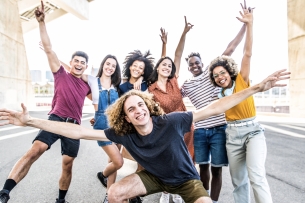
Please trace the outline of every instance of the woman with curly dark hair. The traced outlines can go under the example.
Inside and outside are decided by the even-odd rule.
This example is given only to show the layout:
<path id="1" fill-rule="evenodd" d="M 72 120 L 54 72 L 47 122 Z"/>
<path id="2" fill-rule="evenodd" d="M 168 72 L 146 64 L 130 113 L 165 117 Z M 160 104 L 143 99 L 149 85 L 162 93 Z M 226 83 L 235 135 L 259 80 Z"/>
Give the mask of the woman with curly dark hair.
<path id="1" fill-rule="evenodd" d="M 236 203 L 250 202 L 250 182 L 254 193 L 255 202 L 266 203 L 272 203 L 272 199 L 269 186 L 266 178 L 265 163 L 267 152 L 266 144 L 263 127 L 256 121 L 256 111 L 253 97 L 251 96 L 245 100 L 225 112 L 227 122 L 226 135 L 226 146 L 232 183 L 234 187 L 233 195 Z M 249 87 L 250 83 L 249 75 L 250 73 L 250 62 L 252 54 L 253 31 L 253 18 L 252 9 L 243 8 L 242 18 L 237 18 L 246 24 L 246 37 L 244 50 L 244 54 L 242 59 L 240 72 L 237 65 L 231 57 L 225 56 L 219 56 L 210 63 L 209 70 L 210 79 L 214 86 L 222 87 L 217 97 L 223 98 L 241 91 Z"/>
<path id="2" fill-rule="evenodd" d="M 123 73 L 123 77 L 127 77 L 127 81 L 119 86 L 122 95 L 132 89 L 137 89 L 135 88 L 134 87 L 135 83 L 141 81 L 139 90 L 144 91 L 148 90 L 147 89 L 147 80 L 151 73 L 152 73 L 154 65 L 153 66 L 154 60 L 154 59 L 151 55 L 150 51 L 148 51 L 143 54 L 139 50 L 135 50 L 135 51 L 129 53 L 127 57 L 125 58 L 124 65 L 122 73 Z"/>

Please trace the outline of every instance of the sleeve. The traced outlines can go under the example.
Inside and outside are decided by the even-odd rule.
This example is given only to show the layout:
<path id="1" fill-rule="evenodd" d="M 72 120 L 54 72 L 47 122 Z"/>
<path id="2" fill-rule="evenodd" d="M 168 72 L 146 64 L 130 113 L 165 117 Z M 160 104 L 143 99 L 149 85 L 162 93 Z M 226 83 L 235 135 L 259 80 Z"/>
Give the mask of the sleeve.
<path id="1" fill-rule="evenodd" d="M 171 123 L 176 129 L 180 129 L 183 133 L 184 134 L 187 132 L 189 132 L 193 121 L 193 113 L 190 111 L 186 111 L 188 112 L 174 112 L 167 114 L 168 119 L 169 123 Z"/>
<path id="2" fill-rule="evenodd" d="M 183 85 L 182 85 L 180 90 L 182 97 L 187 97 L 187 95 L 184 88 L 184 82 Z"/>
<path id="3" fill-rule="evenodd" d="M 123 136 L 120 136 L 115 133 L 114 129 L 110 128 L 108 128 L 104 130 L 104 132 L 106 136 L 109 140 L 119 144 L 122 144 L 122 140 Z"/>
<path id="4" fill-rule="evenodd" d="M 99 96 L 99 91 L 98 87 L 97 78 L 91 75 L 88 75 L 88 84 L 90 87 L 91 92 L 90 90 L 91 94 L 92 92 L 92 104 L 98 104 Z"/>
<path id="5" fill-rule="evenodd" d="M 51 72 L 53 73 L 54 79 L 58 78 L 61 74 L 62 73 L 65 71 L 64 67 L 61 65 L 57 72 Z"/>

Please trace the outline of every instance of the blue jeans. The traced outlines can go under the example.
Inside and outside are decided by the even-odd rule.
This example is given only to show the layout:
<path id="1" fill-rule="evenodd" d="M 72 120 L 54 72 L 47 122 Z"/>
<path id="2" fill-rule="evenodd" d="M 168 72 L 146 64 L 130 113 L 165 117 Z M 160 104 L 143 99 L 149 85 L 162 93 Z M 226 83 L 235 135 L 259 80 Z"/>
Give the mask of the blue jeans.
<path id="1" fill-rule="evenodd" d="M 196 129 L 194 133 L 194 142 L 195 158 L 195 162 L 198 164 L 208 164 L 211 162 L 211 165 L 215 167 L 219 167 L 226 166 L 228 165 L 228 161 L 226 149 L 226 135 L 225 133 L 226 125 L 222 125 L 215 127 L 206 129 L 204 128 Z M 211 160 L 210 159 L 211 156 Z"/>
<path id="2" fill-rule="evenodd" d="M 228 122 L 228 126 L 226 130 L 227 138 L 227 142 L 226 147 L 228 155 L 230 172 L 233 186 L 234 186 L 233 196 L 236 203 L 246 203 L 250 202 L 250 182 L 253 189 L 254 198 L 256 203 L 272 203 L 272 200 L 269 186 L 266 178 L 265 165 L 267 150 L 264 133 L 264 129 L 252 118 L 250 119 L 240 120 L 233 122 Z"/>

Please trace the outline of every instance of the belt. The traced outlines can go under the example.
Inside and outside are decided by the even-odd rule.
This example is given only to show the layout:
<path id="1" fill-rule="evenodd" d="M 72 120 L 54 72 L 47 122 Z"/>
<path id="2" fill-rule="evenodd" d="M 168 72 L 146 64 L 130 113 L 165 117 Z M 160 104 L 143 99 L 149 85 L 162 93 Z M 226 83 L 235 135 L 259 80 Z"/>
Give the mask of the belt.
<path id="1" fill-rule="evenodd" d="M 236 123 L 229 123 L 226 125 L 231 126 L 240 127 L 244 126 L 253 125 L 256 123 L 258 123 L 258 121 L 254 119 L 254 120 L 247 121 Z"/>
<path id="2" fill-rule="evenodd" d="M 75 119 L 69 117 L 65 118 L 57 115 L 55 114 L 51 114 L 56 116 L 61 119 L 62 119 L 62 121 L 70 123 L 78 124 L 78 121 Z"/>

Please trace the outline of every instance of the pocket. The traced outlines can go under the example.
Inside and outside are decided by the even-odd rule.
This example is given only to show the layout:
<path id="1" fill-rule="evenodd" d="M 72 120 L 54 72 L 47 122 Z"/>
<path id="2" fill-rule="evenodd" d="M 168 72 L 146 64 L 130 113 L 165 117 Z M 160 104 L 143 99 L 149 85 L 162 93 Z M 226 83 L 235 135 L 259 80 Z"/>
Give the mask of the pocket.
<path id="1" fill-rule="evenodd" d="M 96 115 L 95 118 L 95 122 L 93 128 L 96 129 L 104 129 L 108 128 L 108 124 L 106 115 L 102 114 L 98 115 Z"/>

